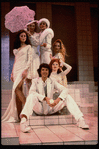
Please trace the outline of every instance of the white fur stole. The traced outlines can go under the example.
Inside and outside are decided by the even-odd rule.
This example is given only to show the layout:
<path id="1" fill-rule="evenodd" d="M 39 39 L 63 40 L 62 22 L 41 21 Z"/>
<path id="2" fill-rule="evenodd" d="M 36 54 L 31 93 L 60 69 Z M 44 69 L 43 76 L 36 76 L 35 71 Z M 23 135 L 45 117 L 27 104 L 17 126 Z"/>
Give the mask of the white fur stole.
<path id="1" fill-rule="evenodd" d="M 52 35 L 52 39 L 54 37 L 54 33 L 52 29 L 51 28 L 47 28 L 41 33 L 40 40 L 40 44 L 41 44 L 46 35 L 50 33 Z"/>

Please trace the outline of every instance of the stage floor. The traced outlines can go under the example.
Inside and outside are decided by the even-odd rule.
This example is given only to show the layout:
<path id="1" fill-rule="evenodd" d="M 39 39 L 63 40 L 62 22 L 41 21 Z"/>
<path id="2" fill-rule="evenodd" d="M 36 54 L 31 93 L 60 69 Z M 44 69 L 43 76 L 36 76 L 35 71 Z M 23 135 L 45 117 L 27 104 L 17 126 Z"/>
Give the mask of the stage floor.
<path id="1" fill-rule="evenodd" d="M 24 133 L 20 131 L 20 124 L 18 123 L 2 123 L 1 132 L 1 144 L 4 145 L 96 145 L 98 142 L 98 117 L 90 114 L 86 114 L 84 117 L 86 122 L 89 126 L 89 130 L 84 130 L 80 128 L 77 127 L 76 124 L 60 125 L 54 125 L 36 126 L 31 126 L 31 128 L 32 128 L 30 133 Z"/>

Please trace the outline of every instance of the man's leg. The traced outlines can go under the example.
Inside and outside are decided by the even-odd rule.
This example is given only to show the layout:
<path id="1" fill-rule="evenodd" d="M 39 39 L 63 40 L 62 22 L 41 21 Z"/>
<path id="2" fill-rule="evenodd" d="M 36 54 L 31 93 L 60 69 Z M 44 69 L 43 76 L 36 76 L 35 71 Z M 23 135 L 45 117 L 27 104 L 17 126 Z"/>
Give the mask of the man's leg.
<path id="1" fill-rule="evenodd" d="M 88 124 L 87 126 L 83 117 L 84 116 L 82 112 L 80 110 L 78 106 L 72 97 L 68 94 L 66 100 L 65 100 L 67 107 L 69 111 L 74 117 L 78 122 L 78 126 L 84 129 L 88 129 L 89 128 Z"/>
<path id="2" fill-rule="evenodd" d="M 61 108 L 62 110 L 65 105 L 66 105 L 65 101 L 63 101 L 61 100 L 57 105 L 52 108 L 51 106 L 49 109 L 49 114 L 52 114 L 57 112 L 61 110 Z"/>
<path id="3" fill-rule="evenodd" d="M 65 99 L 66 105 L 69 111 L 74 117 L 78 122 L 78 120 L 79 118 L 83 116 L 83 114 L 80 110 L 78 106 L 72 97 L 68 94 L 66 100 Z"/>
<path id="4" fill-rule="evenodd" d="M 32 115 L 33 109 L 33 108 L 38 100 L 37 97 L 36 97 L 32 94 L 28 95 L 28 96 L 26 100 L 26 102 L 22 111 L 20 115 L 20 118 L 24 117 L 21 115 L 25 115 L 28 121 L 30 115 Z"/>
<path id="5" fill-rule="evenodd" d="M 80 127 L 84 129 L 88 129 L 89 128 L 88 124 L 87 126 L 83 117 L 83 114 L 80 110 L 78 106 L 72 97 L 68 94 L 65 101 L 63 101 L 61 100 L 56 106 L 52 108 L 53 107 L 50 107 L 49 114 L 52 114 L 60 110 L 65 106 L 67 106 L 67 107 L 69 111 L 74 117 L 78 122 L 78 127 Z"/>
<path id="6" fill-rule="evenodd" d="M 43 106 L 42 106 L 41 102 L 37 101 L 39 102 L 36 102 L 35 107 L 34 105 L 33 110 L 36 114 L 40 115 L 44 114 Z"/>
<path id="7" fill-rule="evenodd" d="M 32 94 L 30 94 L 29 96 L 28 94 L 28 98 L 27 96 L 26 102 L 22 111 L 20 115 L 21 120 L 20 125 L 20 127 L 21 131 L 26 132 L 30 131 L 31 129 L 27 124 L 28 120 L 30 115 L 32 115 L 33 109 L 34 105 L 35 107 L 36 102 L 38 102 L 38 101 L 37 97 Z"/>

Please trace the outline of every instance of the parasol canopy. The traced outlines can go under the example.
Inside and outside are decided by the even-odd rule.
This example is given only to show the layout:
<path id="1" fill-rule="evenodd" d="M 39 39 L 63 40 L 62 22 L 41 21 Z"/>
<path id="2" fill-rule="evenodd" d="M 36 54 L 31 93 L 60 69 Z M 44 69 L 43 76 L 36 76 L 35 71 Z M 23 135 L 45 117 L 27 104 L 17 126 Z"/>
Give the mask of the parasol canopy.
<path id="1" fill-rule="evenodd" d="M 19 7 L 14 7 L 10 12 L 5 15 L 5 27 L 11 31 L 13 33 L 18 31 L 24 29 L 25 25 L 31 20 L 34 20 L 35 13 L 36 12 L 30 9 L 28 8 L 30 7 L 25 6 L 21 6 Z"/>

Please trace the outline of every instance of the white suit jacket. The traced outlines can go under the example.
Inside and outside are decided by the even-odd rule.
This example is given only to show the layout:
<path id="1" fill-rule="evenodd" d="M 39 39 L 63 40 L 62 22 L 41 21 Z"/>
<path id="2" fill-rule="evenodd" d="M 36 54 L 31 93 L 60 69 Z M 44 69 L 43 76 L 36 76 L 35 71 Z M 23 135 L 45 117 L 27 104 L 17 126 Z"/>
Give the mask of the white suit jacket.
<path id="1" fill-rule="evenodd" d="M 52 99 L 53 99 L 53 97 L 54 89 L 58 90 L 59 94 L 60 92 L 59 98 L 62 98 L 60 99 L 65 100 L 67 96 L 68 92 L 68 89 L 64 87 L 64 86 L 59 84 L 59 83 L 54 80 L 50 79 L 52 78 L 47 78 L 47 97 L 48 97 Z M 32 94 L 38 98 L 40 102 L 41 101 L 42 102 L 45 97 L 44 87 L 43 86 L 43 82 L 41 77 L 37 78 L 32 80 L 32 84 L 29 91 L 29 95 Z"/>

